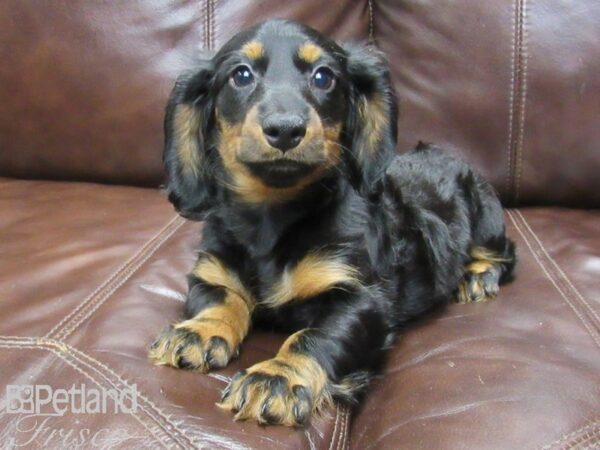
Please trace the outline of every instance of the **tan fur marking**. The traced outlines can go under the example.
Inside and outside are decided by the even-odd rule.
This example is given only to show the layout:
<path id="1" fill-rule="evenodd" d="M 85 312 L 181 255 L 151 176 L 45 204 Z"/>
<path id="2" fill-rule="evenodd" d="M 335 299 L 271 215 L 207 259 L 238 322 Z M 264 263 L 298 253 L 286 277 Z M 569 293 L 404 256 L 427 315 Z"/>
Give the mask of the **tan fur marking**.
<path id="1" fill-rule="evenodd" d="M 207 253 L 202 253 L 192 273 L 209 285 L 225 288 L 225 295 L 222 302 L 205 307 L 194 317 L 171 326 L 162 332 L 150 348 L 149 357 L 156 365 L 168 365 L 206 372 L 212 369 L 225 367 L 247 334 L 250 326 L 252 313 L 255 304 L 250 294 L 242 284 L 238 276 L 230 270 L 216 257 Z M 227 345 L 223 345 L 223 339 Z"/>
<path id="2" fill-rule="evenodd" d="M 252 60 L 257 60 L 261 58 L 264 54 L 264 49 L 263 44 L 257 41 L 251 41 L 243 45 L 241 52 L 247 57 Z"/>
<path id="3" fill-rule="evenodd" d="M 280 306 L 288 302 L 313 297 L 337 285 L 342 284 L 360 285 L 359 273 L 357 269 L 330 255 L 318 253 L 311 253 L 306 256 L 291 270 L 285 270 L 279 282 L 275 284 L 269 296 L 260 303 L 271 308 Z"/>
<path id="4" fill-rule="evenodd" d="M 289 426 L 297 425 L 294 418 L 294 398 L 289 395 L 273 395 L 270 391 L 270 384 L 265 382 L 263 377 L 249 384 L 245 392 L 241 392 L 240 388 L 244 378 L 257 373 L 285 379 L 289 391 L 295 386 L 302 386 L 309 391 L 312 401 L 310 414 L 319 410 L 326 404 L 332 401 L 327 389 L 328 378 L 324 369 L 311 357 L 290 351 L 291 346 L 305 330 L 301 330 L 287 338 L 275 358 L 258 363 L 247 369 L 245 377 L 232 382 L 231 394 L 216 406 L 232 412 L 240 402 L 240 396 L 245 395 L 243 406 L 234 417 L 235 420 L 255 419 L 259 422 L 264 422 L 261 409 L 265 401 L 269 399 L 268 408 L 270 413 L 280 418 L 282 424 Z"/>
<path id="5" fill-rule="evenodd" d="M 301 45 L 298 50 L 297 54 L 300 59 L 310 64 L 314 63 L 319 59 L 322 54 L 322 49 L 318 46 L 310 42 L 308 42 Z"/>
<path id="6" fill-rule="evenodd" d="M 495 252 L 489 249 L 482 247 L 473 247 L 469 252 L 473 260 L 465 266 L 465 277 L 459 281 L 457 295 L 459 303 L 474 303 L 483 302 L 495 297 L 498 292 L 498 285 L 494 283 L 490 283 L 486 278 L 486 274 L 508 260 L 500 256 Z"/>
<path id="7" fill-rule="evenodd" d="M 224 338 L 232 349 L 235 349 L 247 334 L 250 324 L 250 311 L 246 302 L 236 294 L 229 292 L 226 296 L 223 304 L 211 306 L 201 311 L 191 319 L 177 324 L 174 328 L 186 328 L 204 336 L 220 336 Z"/>
<path id="8" fill-rule="evenodd" d="M 471 256 L 474 260 L 481 260 L 500 263 L 509 261 L 507 259 L 500 256 L 495 252 L 491 250 L 484 247 L 473 247 L 469 252 Z"/>
<path id="9" fill-rule="evenodd" d="M 306 135 L 300 145 L 286 153 L 286 158 L 303 161 L 309 151 L 318 152 L 316 156 L 324 161 L 320 166 L 294 186 L 283 188 L 277 188 L 266 186 L 259 178 L 254 176 L 239 160 L 241 150 L 246 152 L 250 148 L 254 149 L 254 157 L 259 160 L 275 160 L 282 157 L 282 153 L 268 144 L 261 127 L 258 122 L 258 111 L 255 106 L 248 113 L 243 124 L 233 126 L 217 115 L 220 137 L 219 152 L 226 168 L 233 178 L 231 183 L 223 182 L 246 202 L 251 203 L 281 203 L 295 198 L 309 185 L 320 179 L 328 169 L 339 162 L 341 155 L 341 148 L 339 140 L 342 125 L 324 127 L 316 111 L 311 109 Z"/>
<path id="10" fill-rule="evenodd" d="M 197 177 L 200 169 L 200 157 L 199 142 L 200 136 L 199 132 L 201 120 L 201 116 L 199 112 L 194 109 L 192 105 L 181 104 L 176 107 L 174 115 L 174 136 L 179 160 L 185 173 L 192 176 Z"/>
<path id="11" fill-rule="evenodd" d="M 340 138 L 341 128 L 341 124 L 335 124 L 337 125 L 327 126 L 323 127 L 323 135 L 325 144 L 327 159 L 327 168 L 332 167 L 336 165 L 340 162 L 341 158 L 341 147 Z"/>
<path id="12" fill-rule="evenodd" d="M 225 367 L 247 334 L 251 323 L 251 306 L 236 293 L 228 291 L 223 303 L 208 307 L 191 319 L 180 322 L 161 333 L 149 353 L 150 360 L 157 365 L 169 365 L 175 367 L 183 367 L 180 362 L 182 357 L 189 364 L 188 368 L 192 368 L 201 372 L 206 372 L 215 367 Z M 217 345 L 212 341 L 212 337 L 217 337 L 227 342 L 227 349 L 222 345 Z M 210 351 L 210 359 L 205 355 Z"/>
<path id="13" fill-rule="evenodd" d="M 469 295 L 468 292 L 468 287 L 465 281 L 466 280 L 460 280 L 458 287 L 457 298 L 458 303 L 463 304 L 469 303 L 470 301 Z"/>
<path id="14" fill-rule="evenodd" d="M 488 261 L 481 260 L 477 260 L 467 265 L 465 269 L 466 271 L 478 274 L 486 272 L 490 270 L 495 264 L 495 263 Z"/>
<path id="15" fill-rule="evenodd" d="M 371 157 L 373 153 L 377 151 L 378 146 L 383 138 L 383 132 L 388 123 L 388 118 L 383 97 L 376 94 L 370 99 L 363 98 L 359 106 L 359 114 L 363 127 L 363 133 L 364 145 L 361 146 L 361 158 Z"/>
<path id="16" fill-rule="evenodd" d="M 231 124 L 224 120 L 217 111 L 216 114 L 217 120 L 217 124 L 219 131 L 219 143 L 218 150 L 226 167 L 231 170 L 234 170 L 237 162 L 236 157 L 240 147 L 241 147 L 241 143 L 242 125 L 235 124 Z M 251 114 L 252 110 L 248 113 Z"/>
<path id="17" fill-rule="evenodd" d="M 252 307 L 252 298 L 250 294 L 243 285 L 238 276 L 233 272 L 227 269 L 220 260 L 213 256 L 208 254 L 204 254 L 197 263 L 192 272 L 196 276 L 204 281 L 208 284 L 215 286 L 221 286 L 235 293 L 245 300 L 251 309 Z"/>
<path id="18" fill-rule="evenodd" d="M 289 348 L 303 332 L 303 329 L 288 338 L 284 343 L 277 354 L 276 359 L 294 368 L 295 372 L 289 373 L 288 378 L 291 386 L 298 384 L 308 387 L 312 393 L 320 394 L 327 383 L 327 375 L 324 370 L 315 359 L 309 356 L 291 352 Z M 266 373 L 276 375 L 282 371 L 280 365 L 265 364 L 261 369 Z"/>

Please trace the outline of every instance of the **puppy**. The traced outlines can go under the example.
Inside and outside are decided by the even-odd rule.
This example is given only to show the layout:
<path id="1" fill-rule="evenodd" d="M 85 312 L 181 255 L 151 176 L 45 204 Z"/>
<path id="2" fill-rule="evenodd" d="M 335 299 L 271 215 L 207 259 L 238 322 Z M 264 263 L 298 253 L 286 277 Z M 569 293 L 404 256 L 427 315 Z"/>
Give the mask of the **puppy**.
<path id="1" fill-rule="evenodd" d="M 186 319 L 165 329 L 152 345 L 149 356 L 154 363 L 203 372 L 223 368 L 236 356 L 252 324 L 291 333 L 275 356 L 238 373 L 223 392 L 219 405 L 239 419 L 254 419 L 261 423 L 297 426 L 307 423 L 313 413 L 332 398 L 348 402 L 358 401 L 398 332 L 410 320 L 454 299 L 464 303 L 481 302 L 497 295 L 499 283 L 509 278 L 515 262 L 514 244 L 506 237 L 501 206 L 491 186 L 469 167 L 434 146 L 420 143 L 412 152 L 399 156 L 396 152 L 397 104 L 384 56 L 374 48 L 361 45 L 339 45 L 310 28 L 293 22 L 277 20 L 264 22 L 233 37 L 217 54 L 177 80 L 166 109 L 164 161 L 168 175 L 168 198 L 184 217 L 205 221 L 198 260 L 188 277 L 189 287 L 185 308 Z"/>

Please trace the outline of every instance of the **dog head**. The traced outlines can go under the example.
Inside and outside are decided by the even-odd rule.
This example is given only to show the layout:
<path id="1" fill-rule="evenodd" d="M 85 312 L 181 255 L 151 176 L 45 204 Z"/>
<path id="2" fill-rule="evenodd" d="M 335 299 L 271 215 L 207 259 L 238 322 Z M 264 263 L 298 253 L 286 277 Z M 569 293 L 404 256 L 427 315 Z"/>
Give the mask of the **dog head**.
<path id="1" fill-rule="evenodd" d="M 272 20 L 260 24 L 235 36 L 210 59 L 201 61 L 193 71 L 179 77 L 169 99 L 165 121 L 165 144 L 164 159 L 168 175 L 169 198 L 184 216 L 199 218 L 226 195 L 233 195 L 239 201 L 250 203 L 278 203 L 296 198 L 308 187 L 327 177 L 344 176 L 360 191 L 368 191 L 379 178 L 395 151 L 397 105 L 390 82 L 388 67 L 381 53 L 372 47 L 363 45 L 339 45 L 310 28 L 290 21 Z"/>

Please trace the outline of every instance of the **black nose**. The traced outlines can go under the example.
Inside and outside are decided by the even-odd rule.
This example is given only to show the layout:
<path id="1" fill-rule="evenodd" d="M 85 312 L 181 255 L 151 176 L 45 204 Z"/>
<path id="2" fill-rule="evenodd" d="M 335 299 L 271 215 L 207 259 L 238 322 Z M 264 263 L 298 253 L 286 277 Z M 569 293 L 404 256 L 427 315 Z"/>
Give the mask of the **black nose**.
<path id="1" fill-rule="evenodd" d="M 272 116 L 263 121 L 262 127 L 266 139 L 270 145 L 284 152 L 297 146 L 302 140 L 306 133 L 306 125 L 304 120 L 297 116 L 281 115 Z"/>

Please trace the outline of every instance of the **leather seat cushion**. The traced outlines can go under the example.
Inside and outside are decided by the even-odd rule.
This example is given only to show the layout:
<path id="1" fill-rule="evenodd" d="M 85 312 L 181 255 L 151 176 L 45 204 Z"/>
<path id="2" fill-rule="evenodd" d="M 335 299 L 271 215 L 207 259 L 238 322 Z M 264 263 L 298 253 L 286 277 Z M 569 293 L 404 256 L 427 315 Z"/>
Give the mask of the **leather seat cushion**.
<path id="1" fill-rule="evenodd" d="M 0 180 L 0 226 L 2 241 L 0 264 L 0 317 L 11 318 L 0 322 L 0 371 L 6 384 L 46 384 L 58 389 L 78 385 L 122 389 L 135 384 L 139 393 L 137 414 L 72 415 L 48 418 L 47 429 L 103 430 L 104 436 L 138 446 L 184 448 L 194 446 L 216 448 L 455 448 L 458 441 L 466 448 L 532 448 L 557 443 L 557 448 L 571 444 L 573 439 L 597 439 L 600 432 L 598 418 L 600 359 L 600 304 L 594 293 L 600 289 L 599 212 L 558 209 L 507 210 L 508 234 L 518 242 L 519 260 L 516 281 L 504 287 L 498 299 L 483 305 L 453 305 L 413 325 L 393 349 L 384 375 L 376 382 L 363 407 L 355 413 L 350 437 L 350 411 L 339 407 L 326 412 L 305 431 L 233 422 L 230 416 L 213 406 L 230 377 L 238 370 L 273 355 L 284 337 L 254 330 L 244 346 L 240 358 L 224 370 L 205 375 L 150 365 L 146 358 L 147 346 L 161 329 L 181 316 L 186 285 L 185 276 L 193 264 L 202 226 L 177 217 L 158 190 L 76 183 Z M 32 426 L 20 415 L 0 415 L 0 428 L 22 440 L 31 438 L 25 430 Z"/>

